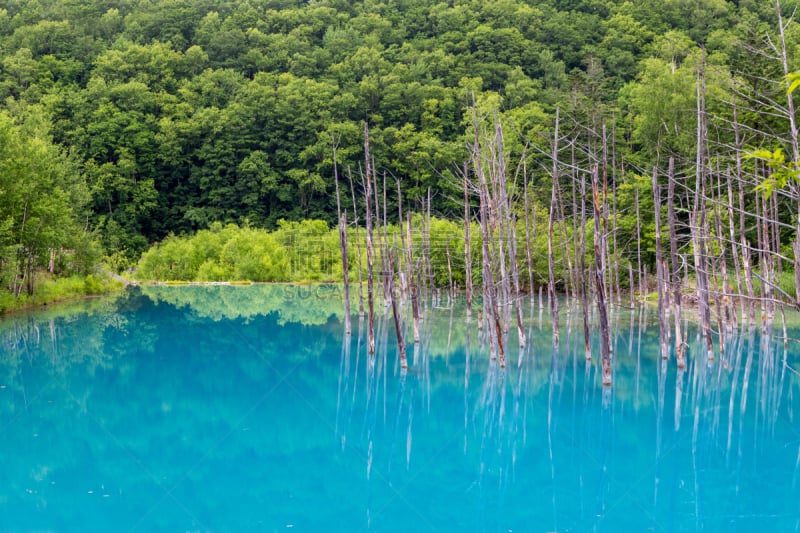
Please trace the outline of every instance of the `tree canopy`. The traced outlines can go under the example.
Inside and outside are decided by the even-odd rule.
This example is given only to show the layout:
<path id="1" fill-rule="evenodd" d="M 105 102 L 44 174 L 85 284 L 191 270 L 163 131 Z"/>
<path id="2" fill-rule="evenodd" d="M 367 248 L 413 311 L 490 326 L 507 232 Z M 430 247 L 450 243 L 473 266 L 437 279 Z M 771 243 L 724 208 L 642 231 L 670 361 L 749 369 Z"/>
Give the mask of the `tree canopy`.
<path id="1" fill-rule="evenodd" d="M 40 167 L 25 167 L 37 186 L 3 168 L 1 179 L 19 184 L 2 197 L 2 237 L 7 246 L 23 246 L 19 197 L 36 198 L 43 204 L 36 217 L 87 215 L 82 222 L 89 232 L 97 231 L 106 250 L 126 263 L 171 233 L 191 233 L 221 222 L 275 229 L 279 220 L 335 219 L 332 145 L 338 148 L 339 166 L 356 176 L 363 158 L 363 122 L 369 122 L 373 157 L 412 206 L 434 190 L 434 208 L 441 216 L 459 216 L 451 171 L 467 159 L 472 94 L 501 115 L 519 160 L 525 146 L 546 148 L 557 106 L 578 128 L 597 127 L 602 121 L 615 122 L 615 154 L 644 168 L 673 154 L 691 159 L 700 47 L 708 64 L 709 108 L 718 107 L 720 120 L 711 125 L 720 145 L 732 144 L 729 103 L 738 94 L 778 100 L 785 89 L 779 63 L 770 57 L 769 43 L 777 31 L 775 5 L 750 0 L 524 0 L 442 2 L 437 0 L 287 2 L 278 0 L 132 0 L 126 2 L 10 1 L 0 10 L 0 116 L 9 143 L 1 149 L 31 152 L 14 143 L 41 142 L 42 157 L 24 158 Z M 785 143 L 783 118 L 744 107 L 739 119 L 750 133 L 745 142 L 772 150 Z M 72 226 L 48 219 L 37 247 L 53 248 L 58 232 Z M 532 171 L 532 185 L 547 191 L 547 177 L 531 147 L 525 153 Z M 794 62 L 800 44 L 800 28 L 793 21 L 786 27 L 789 60 Z M 32 114 L 46 133 L 29 133 Z M 788 16 L 795 4 L 788 1 L 781 7 Z M 41 190 L 55 191 L 40 200 Z"/>

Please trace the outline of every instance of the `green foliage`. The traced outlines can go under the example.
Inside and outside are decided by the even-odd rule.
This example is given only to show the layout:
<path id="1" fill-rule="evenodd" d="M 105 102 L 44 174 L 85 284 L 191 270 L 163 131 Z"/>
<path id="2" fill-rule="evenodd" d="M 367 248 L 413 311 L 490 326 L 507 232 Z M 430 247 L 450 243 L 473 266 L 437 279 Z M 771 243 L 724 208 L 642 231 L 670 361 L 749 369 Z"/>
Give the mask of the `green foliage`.
<path id="1" fill-rule="evenodd" d="M 425 196 L 427 189 L 448 190 L 442 171 L 465 160 L 462 118 L 469 104 L 469 89 L 496 94 L 498 107 L 519 132 L 513 142 L 522 146 L 547 122 L 556 104 L 570 99 L 577 77 L 588 69 L 587 57 L 599 58 L 596 96 L 606 102 L 615 100 L 614 90 L 638 76 L 638 66 L 664 21 L 635 2 L 600 2 L 580 8 L 546 2 L 532 6 L 525 2 L 449 4 L 422 0 L 397 5 L 330 3 L 270 3 L 268 9 L 238 1 L 217 5 L 206 2 L 158 1 L 107 7 L 45 0 L 21 7 L 15 4 L 0 12 L 0 98 L 42 104 L 56 142 L 71 150 L 89 182 L 91 227 L 96 229 L 115 266 L 126 267 L 152 243 L 172 233 L 190 233 L 216 222 L 276 228 L 279 220 L 321 219 L 333 224 L 331 131 L 340 131 L 339 164 L 356 172 L 361 159 L 363 120 L 369 121 L 373 135 L 373 151 L 383 170 L 400 181 L 405 198 L 413 202 Z M 673 6 L 681 15 L 666 17 L 679 33 L 691 30 L 682 10 Z M 434 200 L 443 214 L 457 206 L 445 193 Z M 220 273 L 207 267 L 210 278 Z"/>
<path id="2" fill-rule="evenodd" d="M 88 296 L 106 295 L 121 290 L 122 284 L 105 275 L 100 274 L 74 275 L 67 277 L 55 277 L 40 273 L 37 283 L 37 290 L 33 296 L 24 293 L 17 298 L 11 291 L 0 290 L 0 313 L 21 310 L 71 300 L 79 299 Z"/>
<path id="3" fill-rule="evenodd" d="M 791 72 L 787 77 L 788 84 L 787 93 L 788 95 L 792 95 L 797 88 L 800 87 L 800 72 Z"/>
<path id="4" fill-rule="evenodd" d="M 800 171 L 797 167 L 800 162 L 787 160 L 783 148 L 778 147 L 773 151 L 762 149 L 755 149 L 745 155 L 745 159 L 753 159 L 763 161 L 772 171 L 757 185 L 756 189 L 768 196 L 776 190 L 784 188 L 790 183 L 797 182 L 800 177 Z M 800 72 L 792 72 L 787 75 L 785 80 L 788 85 L 786 92 L 787 96 L 791 98 L 796 89 L 800 86 Z"/>
<path id="5" fill-rule="evenodd" d="M 245 280 L 261 282 L 274 281 L 287 281 L 289 274 L 289 261 L 286 249 L 275 237 L 264 230 L 216 224 L 210 230 L 203 230 L 191 237 L 169 237 L 143 254 L 136 271 L 137 279 L 165 281 L 204 281 Z"/>
<path id="6" fill-rule="evenodd" d="M 45 118 L 39 106 L 18 109 L 21 116 L 15 117 L 0 109 L 0 281 L 17 297 L 24 291 L 32 297 L 36 284 L 36 271 L 46 267 L 59 274 L 88 273 L 93 269 L 99 254 L 97 244 L 92 235 L 85 232 L 80 223 L 88 197 L 88 191 L 75 163 L 50 141 Z"/>
<path id="7" fill-rule="evenodd" d="M 764 150 L 755 150 L 745 155 L 745 159 L 756 159 L 764 162 L 771 170 L 768 176 L 763 179 L 756 187 L 756 190 L 761 192 L 768 196 L 777 189 L 781 189 L 787 186 L 791 182 L 797 181 L 800 176 L 800 171 L 796 169 L 797 162 L 788 162 L 782 148 L 778 147 L 774 151 Z"/>
<path id="8" fill-rule="evenodd" d="M 6 285 L 23 266 L 19 254 L 34 258 L 34 270 L 49 262 L 48 248 L 57 250 L 56 264 L 63 273 L 89 273 L 104 248 L 113 270 L 131 267 L 151 243 L 166 239 L 157 277 L 215 280 L 236 278 L 339 279 L 337 238 L 331 230 L 315 234 L 300 219 L 335 223 L 332 145 L 337 144 L 340 177 L 363 166 L 363 123 L 370 124 L 371 148 L 380 174 L 387 174 L 391 190 L 399 182 L 406 205 L 416 205 L 433 190 L 433 211 L 441 218 L 460 219 L 461 195 L 450 174 L 469 157 L 472 92 L 487 120 L 495 111 L 504 128 L 509 178 L 525 160 L 535 198 L 540 206 L 549 202 L 548 171 L 542 154 L 549 153 L 555 107 L 559 107 L 583 167 L 599 159 L 599 147 L 585 135 L 613 122 L 617 130 L 611 156 L 645 173 L 672 155 L 691 168 L 694 158 L 700 44 L 705 48 L 707 100 L 710 115 L 709 134 L 717 146 L 733 146 L 730 107 L 735 83 L 739 94 L 764 95 L 763 102 L 780 102 L 800 85 L 800 74 L 791 74 L 778 92 L 762 82 L 782 78 L 783 67 L 749 49 L 775 30 L 773 5 L 763 2 L 620 0 L 460 2 L 421 0 L 387 3 L 152 0 L 115 4 L 42 0 L 11 3 L 0 10 L 0 150 L 0 180 L 12 180 L 14 153 L 30 154 L 19 185 L 0 199 L 0 276 Z M 770 154 L 755 152 L 773 171 L 760 189 L 766 192 L 795 182 L 794 162 L 778 161 L 776 146 L 789 153 L 784 143 L 769 132 L 787 131 L 779 113 L 762 113 L 742 105 L 738 119 L 752 146 L 770 146 Z M 250 235 L 242 242 L 202 234 L 215 223 L 276 230 L 273 243 Z M 790 65 L 798 60 L 800 32 L 793 20 L 785 27 Z M 630 244 L 632 223 L 629 202 L 619 216 L 620 240 Z M 195 253 L 167 236 L 196 234 L 207 241 Z M 22 233 L 19 198 L 32 198 L 31 224 Z M 440 228 L 445 246 L 461 247 L 459 228 Z M 543 232 L 540 221 L 533 237 L 538 273 Z M 277 263 L 247 263 L 245 254 L 274 256 Z M 312 248 L 304 255 L 292 247 L 298 239 Z M 649 251 L 653 227 L 646 226 L 642 237 Z M 555 239 L 576 238 L 569 224 Z M 436 250 L 437 269 L 446 264 L 446 253 Z M 622 180 L 614 180 L 621 199 L 627 192 Z"/>

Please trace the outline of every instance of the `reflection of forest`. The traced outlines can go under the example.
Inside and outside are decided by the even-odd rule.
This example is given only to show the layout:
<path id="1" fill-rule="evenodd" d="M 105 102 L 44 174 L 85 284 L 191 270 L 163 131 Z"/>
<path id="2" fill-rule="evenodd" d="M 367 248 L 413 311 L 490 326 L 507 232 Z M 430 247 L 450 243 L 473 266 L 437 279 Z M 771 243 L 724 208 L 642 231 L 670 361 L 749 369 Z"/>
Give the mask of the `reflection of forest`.
<path id="1" fill-rule="evenodd" d="M 279 324 L 294 323 L 305 325 L 321 325 L 327 323 L 332 317 L 341 320 L 343 311 L 341 286 L 333 285 L 304 285 L 277 284 L 240 286 L 232 285 L 193 286 L 143 286 L 140 291 L 156 303 L 167 303 L 180 308 L 186 307 L 199 317 L 215 320 L 249 318 L 277 313 Z"/>
<path id="2" fill-rule="evenodd" d="M 79 366 L 88 374 L 122 363 L 120 356 L 131 352 L 151 354 L 167 324 L 152 321 L 153 306 L 173 309 L 168 315 L 180 320 L 187 316 L 195 321 L 225 324 L 232 320 L 251 324 L 254 320 L 268 318 L 278 326 L 328 326 L 302 338 L 308 341 L 321 334 L 341 336 L 335 325 L 342 321 L 341 287 L 333 285 L 268 285 L 224 286 L 149 286 L 132 289 L 114 296 L 64 304 L 40 311 L 9 316 L 0 321 L 0 342 L 5 355 L 0 360 L 0 379 L 9 387 L 20 364 L 44 358 L 49 362 L 48 371 L 58 374 L 68 367 Z M 643 369 L 652 369 L 659 356 L 657 348 L 658 336 L 654 313 L 622 311 L 614 315 L 615 376 L 614 397 L 616 402 L 633 402 L 634 409 L 655 403 L 656 374 Z M 430 307 L 426 314 L 425 355 L 433 359 L 443 358 L 448 367 L 452 356 L 465 353 L 466 337 L 464 301 L 457 300 L 444 307 Z M 531 359 L 534 370 L 530 376 L 530 392 L 550 386 L 553 347 L 547 330 L 550 326 L 547 314 L 533 307 L 528 316 L 530 342 L 522 356 Z M 583 371 L 574 358 L 583 338 L 573 315 L 568 313 L 563 328 L 558 376 Z M 748 338 L 744 335 L 730 338 L 728 352 L 720 361 L 718 382 L 723 386 L 734 378 L 730 352 L 740 351 Z M 489 355 L 476 322 L 471 323 L 473 365 L 480 365 Z M 508 356 L 515 363 L 520 356 L 511 329 Z M 394 349 L 393 330 L 388 327 L 384 341 L 390 350 Z M 799 376 L 790 370 L 783 380 L 796 384 Z M 379 330 L 391 315 L 378 312 Z M 439 380 L 457 382 L 461 377 L 444 375 Z M 303 344 L 295 340 L 291 347 L 302 351 Z"/>
<path id="3" fill-rule="evenodd" d="M 276 313 L 233 320 L 204 318 L 185 308 L 155 300 L 135 290 L 113 299 L 92 301 L 80 306 L 11 317 L 0 324 L 3 355 L 0 361 L 0 425 L 4 436 L 0 448 L 0 530 L 17 523 L 13 530 L 71 530 L 57 524 L 74 524 L 85 511 L 86 497 L 108 498 L 108 512 L 96 517 L 95 530 L 116 530 L 114 513 L 123 513 L 125 521 L 162 497 L 165 489 L 224 471 L 233 478 L 247 478 L 249 486 L 256 487 L 263 470 L 246 471 L 251 465 L 232 465 L 231 460 L 320 447 L 321 441 L 312 436 L 320 421 L 297 415 L 296 391 L 325 410 L 327 402 L 322 359 L 340 350 L 336 327 L 313 327 L 290 322 L 279 324 Z M 9 505 L 27 519 L 45 510 L 64 522 L 7 522 Z M 180 523 L 157 512 L 156 529 L 173 529 Z M 251 489 L 253 496 L 268 501 L 270 486 Z M 221 516 L 237 516 L 236 509 L 226 509 Z M 187 469 L 196 462 L 198 466 L 187 480 Z"/>
<path id="4" fill-rule="evenodd" d="M 213 516 L 238 516 L 231 497 L 247 489 L 246 502 L 279 501 L 284 511 L 306 513 L 309 499 L 287 500 L 283 490 L 335 493 L 369 485 L 374 511 L 395 493 L 380 491 L 384 482 L 407 486 L 406 498 L 425 493 L 431 512 L 442 512 L 453 493 L 427 494 L 432 479 L 453 480 L 452 490 L 465 490 L 474 480 L 476 488 L 465 498 L 488 509 L 505 499 L 505 509 L 524 509 L 532 493 L 551 505 L 565 526 L 589 524 L 597 497 L 604 504 L 621 491 L 621 479 L 660 479 L 688 501 L 701 501 L 700 486 L 719 482 L 714 476 L 737 475 L 745 485 L 755 462 L 774 456 L 791 472 L 798 449 L 787 436 L 800 393 L 797 353 L 784 353 L 782 343 L 756 333 L 732 337 L 716 362 L 698 364 L 692 356 L 686 373 L 677 374 L 673 361 L 661 365 L 654 313 L 617 311 L 613 316 L 615 384 L 604 397 L 596 362 L 585 364 L 579 314 L 571 313 L 562 322 L 561 346 L 554 350 L 547 314 L 536 307 L 527 313 L 529 342 L 518 368 L 515 338 L 508 341 L 510 366 L 502 371 L 489 361 L 487 341 L 474 320 L 467 331 L 462 303 L 427 308 L 421 344 L 409 348 L 411 369 L 403 378 L 397 364 L 391 314 L 377 313 L 378 352 L 373 359 L 366 354 L 364 324 L 355 323 L 353 337 L 343 347 L 340 293 L 328 286 L 143 287 L 115 296 L 0 320 L 0 429 L 0 510 L 15 506 L 26 511 L 43 508 L 77 519 L 89 490 L 99 497 L 107 493 L 116 512 L 132 516 L 174 487 L 180 498 L 209 511 L 200 517 L 205 525 L 220 526 Z M 356 498 L 340 508 L 319 508 L 320 516 L 363 517 L 363 499 Z M 157 512 L 151 525 L 174 529 L 178 518 Z M 787 484 L 781 505 L 798 492 Z M 457 462 L 438 460 L 444 447 Z M 504 524 L 499 512 L 483 525 Z M 571 522 L 570 513 L 584 513 L 587 521 Z M 694 478 L 698 486 L 678 489 L 678 484 Z M 208 480 L 219 484 L 218 489 L 197 488 Z M 15 529 L 44 529 L 31 521 Z M 137 501 L 118 502 L 121 491 Z M 574 485 L 578 472 L 587 486 Z M 742 500 L 732 493 L 731 505 Z"/>

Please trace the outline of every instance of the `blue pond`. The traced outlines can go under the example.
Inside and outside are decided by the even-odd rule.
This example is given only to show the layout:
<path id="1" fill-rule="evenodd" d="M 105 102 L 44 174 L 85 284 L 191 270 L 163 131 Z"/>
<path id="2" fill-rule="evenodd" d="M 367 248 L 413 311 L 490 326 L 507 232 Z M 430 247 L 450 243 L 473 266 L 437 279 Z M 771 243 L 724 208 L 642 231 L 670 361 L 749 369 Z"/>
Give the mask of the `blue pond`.
<path id="1" fill-rule="evenodd" d="M 553 347 L 548 311 L 536 307 L 527 311 L 529 344 L 521 355 L 513 331 L 508 342 L 509 365 L 503 369 L 490 360 L 484 336 L 474 320 L 467 326 L 463 302 L 429 305 L 420 345 L 409 345 L 410 371 L 400 373 L 391 316 L 378 312 L 376 356 L 366 354 L 366 328 L 354 320 L 352 337 L 344 341 L 341 298 L 336 288 L 279 286 L 221 287 L 142 287 L 115 297 L 4 318 L 0 325 L 0 531 L 520 531 L 798 531 L 800 523 L 800 344 L 754 330 L 730 336 L 713 362 L 695 358 L 700 352 L 691 323 L 689 368 L 682 372 L 659 357 L 655 311 L 616 309 L 613 314 L 614 385 L 601 386 L 598 362 L 585 363 L 580 313 L 562 314 L 561 345 Z M 788 337 L 800 339 L 797 316 L 791 316 Z"/>

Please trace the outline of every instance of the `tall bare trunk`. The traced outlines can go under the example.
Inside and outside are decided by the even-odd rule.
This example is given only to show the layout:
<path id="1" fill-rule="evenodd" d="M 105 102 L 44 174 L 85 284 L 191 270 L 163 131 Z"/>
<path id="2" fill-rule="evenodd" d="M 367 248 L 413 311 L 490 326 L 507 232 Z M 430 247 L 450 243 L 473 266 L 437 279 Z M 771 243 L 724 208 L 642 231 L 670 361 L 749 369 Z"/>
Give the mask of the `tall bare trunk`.
<path id="1" fill-rule="evenodd" d="M 634 191 L 634 197 L 636 217 L 636 235 L 637 257 L 637 269 L 639 280 L 639 290 L 640 298 L 646 294 L 646 289 L 643 275 L 644 269 L 644 265 L 642 261 L 641 250 L 641 216 L 640 211 L 639 188 L 635 186 Z"/>
<path id="2" fill-rule="evenodd" d="M 454 287 L 452 267 L 451 257 L 449 244 L 450 240 L 448 239 L 445 244 L 448 274 L 448 291 L 449 298 L 452 298 L 454 294 Z"/>
<path id="3" fill-rule="evenodd" d="M 708 289 L 708 274 L 706 237 L 706 179 L 705 174 L 706 170 L 705 147 L 707 136 L 705 108 L 705 50 L 702 49 L 703 56 L 697 84 L 697 139 L 695 200 L 691 224 L 694 235 L 694 249 L 695 265 L 702 334 L 705 342 L 707 358 L 711 361 L 714 357 Z"/>
<path id="4" fill-rule="evenodd" d="M 606 276 L 604 264 L 604 256 L 602 248 L 603 237 L 601 220 L 604 207 L 601 203 L 601 194 L 599 188 L 597 167 L 595 166 L 592 175 L 592 180 L 594 215 L 595 284 L 596 288 L 596 299 L 600 323 L 600 335 L 602 370 L 602 381 L 604 385 L 611 385 L 612 380 L 611 367 L 610 335 L 606 299 Z"/>
<path id="5" fill-rule="evenodd" d="M 529 220 L 530 204 L 529 198 L 528 181 L 527 168 L 525 159 L 523 159 L 524 202 L 525 216 L 525 231 L 526 253 L 526 259 L 528 272 L 529 284 L 528 288 L 531 300 L 532 303 L 534 299 L 533 269 L 531 249 L 531 240 Z"/>
<path id="6" fill-rule="evenodd" d="M 800 256 L 795 252 L 800 251 L 800 185 L 792 183 L 791 188 L 794 198 L 797 202 L 796 231 L 795 242 L 792 247 L 795 251 L 794 264 L 794 269 L 796 296 L 797 302 L 800 302 Z M 787 112 L 790 125 L 790 135 L 793 153 L 792 166 L 792 170 L 795 170 L 800 161 L 800 143 L 798 136 L 793 96 L 790 92 L 787 96 Z M 789 72 L 788 57 L 785 35 L 785 28 L 780 0 L 775 0 L 775 5 L 778 21 L 781 49 L 781 59 L 784 76 L 788 76 Z"/>
<path id="7" fill-rule="evenodd" d="M 586 181 L 585 174 L 582 172 L 580 187 L 581 198 L 580 243 L 580 259 L 581 299 L 583 322 L 585 356 L 585 360 L 589 362 L 592 358 L 591 349 L 591 343 L 589 323 L 589 288 L 587 284 L 586 249 L 585 245 L 586 223 Z"/>
<path id="8" fill-rule="evenodd" d="M 670 239 L 671 282 L 673 294 L 672 300 L 675 329 L 675 351 L 678 368 L 686 368 L 685 351 L 685 343 L 683 338 L 682 327 L 681 261 L 678 254 L 677 231 L 677 218 L 675 208 L 675 181 L 674 158 L 670 157 L 668 174 L 669 178 L 668 187 L 668 220 Z"/>
<path id="9" fill-rule="evenodd" d="M 388 251 L 388 266 L 387 270 L 390 271 L 389 280 L 389 296 L 391 303 L 397 341 L 398 351 L 401 369 L 408 369 L 407 357 L 400 316 L 396 299 L 393 274 L 394 270 L 394 249 Z"/>
<path id="10" fill-rule="evenodd" d="M 366 240 L 367 274 L 368 312 L 368 354 L 375 354 L 374 317 L 373 272 L 374 264 L 372 208 L 372 177 L 371 162 L 369 152 L 369 135 L 368 126 L 365 122 L 364 131 L 365 163 L 365 182 L 366 186 L 365 190 L 366 208 Z"/>
<path id="11" fill-rule="evenodd" d="M 364 315 L 363 279 L 362 270 L 362 259 L 359 229 L 358 209 L 356 200 L 354 184 L 353 185 L 352 175 L 348 167 L 348 177 L 350 185 L 354 212 L 354 220 L 356 235 L 356 241 L 358 265 L 359 297 L 359 315 L 362 319 Z"/>
<path id="12" fill-rule="evenodd" d="M 397 269 L 400 286 L 401 302 L 406 298 L 409 288 L 409 276 L 410 270 L 405 254 L 406 247 L 405 242 L 405 234 L 403 230 L 404 219 L 402 203 L 402 196 L 399 178 L 396 182 L 398 202 L 398 220 L 397 224 L 400 237 L 400 245 L 399 252 L 397 256 Z"/>
<path id="13" fill-rule="evenodd" d="M 667 293 L 666 288 L 666 274 L 664 270 L 664 259 L 662 250 L 661 235 L 661 201 L 660 186 L 658 182 L 658 177 L 657 168 L 653 167 L 652 183 L 654 202 L 655 234 L 656 267 L 657 275 L 658 314 L 659 324 L 659 337 L 662 359 L 669 359 L 669 351 L 667 339 L 668 324 L 666 318 L 666 306 L 665 297 Z"/>
<path id="14" fill-rule="evenodd" d="M 472 296 L 473 291 L 472 280 L 472 267 L 470 234 L 471 232 L 471 220 L 468 189 L 468 166 L 465 162 L 463 172 L 464 184 L 464 247 L 465 269 L 465 288 L 466 294 L 467 316 L 471 316 L 472 310 Z"/>
<path id="15" fill-rule="evenodd" d="M 519 344 L 520 349 L 525 348 L 526 339 L 522 314 L 522 310 L 520 294 L 520 287 L 518 270 L 516 258 L 517 254 L 517 236 L 516 229 L 517 227 L 516 218 L 508 220 L 510 228 L 508 239 L 509 243 L 509 254 L 512 270 L 512 276 L 514 291 L 513 300 L 515 304 Z"/>
<path id="16" fill-rule="evenodd" d="M 737 248 L 737 241 L 735 231 L 733 205 L 733 192 L 730 173 L 730 168 L 727 174 L 727 188 L 728 202 L 727 206 L 728 214 L 728 221 L 729 239 L 733 261 L 737 291 L 737 294 L 732 305 L 738 301 L 741 311 L 741 321 L 745 322 L 745 310 L 743 293 L 744 291 L 742 284 L 741 273 L 741 265 L 739 252 Z"/>
<path id="17" fill-rule="evenodd" d="M 620 267 L 618 251 L 617 234 L 617 226 L 618 222 L 617 211 L 616 184 L 617 186 L 616 175 L 617 164 L 616 157 L 616 128 L 615 115 L 612 114 L 611 148 L 612 154 L 611 160 L 612 176 L 611 190 L 612 202 L 612 214 L 613 214 L 611 231 L 613 248 L 610 255 L 613 259 L 611 263 L 614 269 L 614 283 L 617 302 L 621 301 L 620 280 Z"/>
<path id="18" fill-rule="evenodd" d="M 348 336 L 351 332 L 351 317 L 350 302 L 349 279 L 348 250 L 347 252 L 347 228 L 346 213 L 343 213 L 341 207 L 338 172 L 337 149 L 337 145 L 334 141 L 333 148 L 334 174 L 337 205 L 337 210 L 339 226 L 340 247 L 341 251 L 343 272 L 344 294 L 345 316 L 345 332 Z"/>
<path id="19" fill-rule="evenodd" d="M 559 342 L 558 321 L 558 302 L 555 290 L 555 280 L 553 240 L 553 230 L 556 206 L 556 190 L 558 186 L 558 154 L 559 132 L 559 110 L 557 107 L 556 111 L 554 136 L 553 140 L 552 157 L 553 166 L 552 175 L 552 187 L 550 211 L 548 227 L 548 263 L 549 273 L 548 294 L 552 316 L 553 332 L 553 339 L 556 346 Z"/>
<path id="20" fill-rule="evenodd" d="M 416 265 L 412 265 L 410 278 L 411 289 L 412 316 L 413 320 L 414 344 L 420 343 L 420 305 L 419 301 L 420 295 L 420 267 L 419 269 L 420 260 L 418 259 Z M 407 219 L 408 244 L 409 248 L 408 253 L 409 258 L 412 258 L 411 231 L 411 213 L 407 212 Z"/>
<path id="21" fill-rule="evenodd" d="M 497 299 L 497 289 L 494 278 L 493 259 L 497 254 L 490 253 L 489 245 L 494 243 L 495 226 L 492 220 L 493 214 L 491 210 L 492 205 L 489 187 L 484 169 L 484 162 L 481 148 L 480 129 L 475 102 L 473 94 L 473 108 L 474 144 L 472 152 L 473 162 L 473 167 L 477 176 L 480 199 L 480 223 L 482 234 L 482 253 L 484 304 L 488 320 L 494 326 L 489 328 L 489 334 L 492 341 L 490 347 L 492 358 L 498 358 L 501 367 L 505 367 L 505 359 L 503 341 L 503 334 Z"/>

